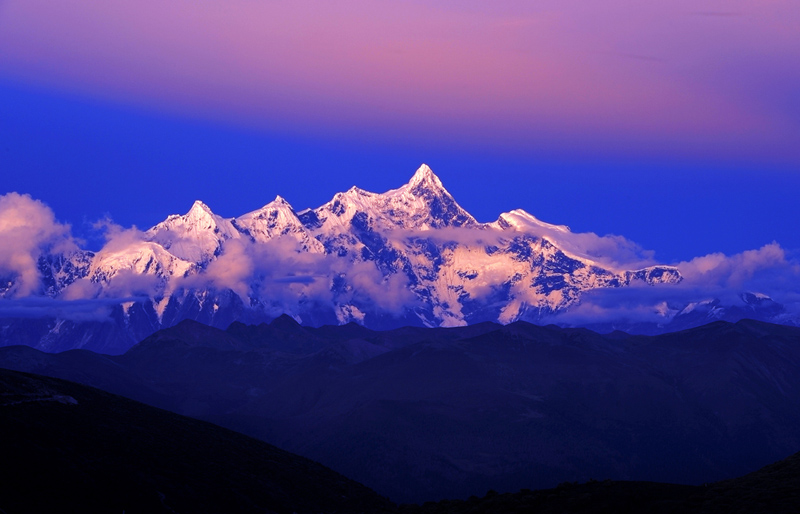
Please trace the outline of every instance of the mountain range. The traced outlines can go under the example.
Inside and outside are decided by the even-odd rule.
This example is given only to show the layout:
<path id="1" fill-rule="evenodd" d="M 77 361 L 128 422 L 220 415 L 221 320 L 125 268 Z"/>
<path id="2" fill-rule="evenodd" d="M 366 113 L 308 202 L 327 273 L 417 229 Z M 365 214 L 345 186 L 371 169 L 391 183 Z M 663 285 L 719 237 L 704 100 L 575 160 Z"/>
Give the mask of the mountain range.
<path id="1" fill-rule="evenodd" d="M 581 247 L 568 227 L 544 223 L 521 209 L 501 214 L 495 222 L 480 223 L 459 205 L 428 166 L 422 165 L 407 184 L 379 195 L 354 187 L 317 208 L 297 211 L 281 197 L 252 212 L 231 219 L 220 216 L 198 200 L 185 215 L 172 215 L 146 231 L 132 229 L 113 232 L 104 248 L 96 252 L 75 248 L 44 251 L 38 258 L 41 294 L 33 299 L 17 299 L 18 277 L 10 276 L 0 280 L 0 297 L 30 307 L 20 315 L 7 308 L 0 319 L 0 344 L 27 344 L 46 351 L 86 348 L 109 353 L 121 353 L 155 331 L 189 318 L 223 329 L 235 321 L 258 324 L 286 313 L 305 325 L 344 324 L 352 321 L 376 329 L 410 326 L 459 326 L 487 321 L 506 323 L 519 321 L 563 323 L 558 316 L 578 306 L 587 293 L 612 289 L 664 288 L 664 293 L 684 279 L 678 267 L 655 264 L 626 270 L 596 251 Z M 746 317 L 779 322 L 784 307 L 759 293 L 744 292 L 735 306 L 710 297 L 696 302 L 662 302 L 645 323 L 623 319 L 602 323 L 580 322 L 596 330 L 658 333 L 699 325 L 718 319 L 733 321 Z"/>
<path id="2" fill-rule="evenodd" d="M 488 322 L 453 328 L 408 327 L 378 332 L 354 323 L 306 328 L 285 314 L 268 324 L 250 325 L 234 322 L 225 331 L 187 320 L 149 336 L 122 355 L 111 356 L 80 349 L 48 354 L 23 345 L 0 348 L 0 367 L 79 382 L 181 414 L 218 424 L 318 462 L 361 483 L 396 502 L 416 502 L 483 495 L 489 488 L 501 492 L 552 487 L 562 482 L 613 479 L 698 484 L 735 477 L 798 451 L 800 444 L 800 328 L 744 320 L 734 323 L 720 321 L 690 330 L 655 336 L 638 336 L 617 332 L 603 335 L 586 329 L 534 325 L 520 320 L 506 325 Z"/>

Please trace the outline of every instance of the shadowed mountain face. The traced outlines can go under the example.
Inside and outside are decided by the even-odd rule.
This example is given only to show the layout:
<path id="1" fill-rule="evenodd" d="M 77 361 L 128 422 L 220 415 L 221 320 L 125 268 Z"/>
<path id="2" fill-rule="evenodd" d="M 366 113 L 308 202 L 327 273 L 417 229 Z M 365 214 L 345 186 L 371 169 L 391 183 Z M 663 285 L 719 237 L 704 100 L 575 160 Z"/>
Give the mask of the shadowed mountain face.
<path id="1" fill-rule="evenodd" d="M 265 443 L 207 423 L 180 416 L 92 388 L 61 380 L 0 369 L 0 411 L 2 415 L 0 438 L 5 476 L 0 483 L 0 509 L 4 512 L 88 512 L 171 513 L 268 512 L 272 513 L 381 512 L 392 507 L 387 501 L 370 490 L 316 463 L 281 450 Z"/>
<path id="2" fill-rule="evenodd" d="M 147 338 L 122 356 L 110 357 L 81 350 L 49 355 L 22 346 L 0 349 L 0 366 L 67 378 L 91 384 L 181 413 L 224 425 L 321 462 L 397 501 L 424 501 L 484 494 L 488 490 L 552 487 L 561 482 L 601 479 L 702 483 L 738 476 L 796 451 L 800 446 L 800 329 L 751 321 L 723 322 L 661 336 L 601 335 L 587 330 L 536 326 L 521 321 L 505 326 L 489 323 L 446 329 L 408 328 L 379 332 L 353 324 L 316 328 L 302 327 L 287 316 L 268 324 L 251 326 L 235 323 L 224 331 L 187 321 Z"/>

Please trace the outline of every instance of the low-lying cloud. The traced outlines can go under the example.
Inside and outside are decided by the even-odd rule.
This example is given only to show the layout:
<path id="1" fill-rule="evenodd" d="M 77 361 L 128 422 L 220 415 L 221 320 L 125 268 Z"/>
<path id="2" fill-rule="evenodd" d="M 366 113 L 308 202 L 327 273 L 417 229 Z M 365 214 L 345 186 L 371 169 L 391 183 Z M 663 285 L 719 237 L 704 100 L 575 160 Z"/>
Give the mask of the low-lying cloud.
<path id="1" fill-rule="evenodd" d="M 773 242 L 758 249 L 750 250 L 729 256 L 719 253 L 710 254 L 675 264 L 685 278 L 681 283 L 660 285 L 656 287 L 642 284 L 624 288 L 596 289 L 582 296 L 580 305 L 563 314 L 553 318 L 556 322 L 581 324 L 624 320 L 632 322 L 663 322 L 690 303 L 719 301 L 720 305 L 746 307 L 740 296 L 745 292 L 764 293 L 785 307 L 789 315 L 800 315 L 800 293 L 796 290 L 800 280 L 800 259 L 786 251 L 777 243 Z"/>
<path id="2" fill-rule="evenodd" d="M 146 301 L 148 297 L 117 297 L 63 300 L 40 296 L 31 296 L 23 298 L 17 298 L 0 300 L 0 318 L 55 318 L 76 321 L 111 321 L 111 313 L 114 307 L 127 302 L 139 302 Z"/>
<path id="3" fill-rule="evenodd" d="M 438 243 L 455 243 L 474 247 L 500 245 L 515 237 L 530 236 L 546 239 L 563 251 L 576 257 L 588 259 L 614 271 L 634 270 L 657 264 L 654 258 L 654 252 L 646 249 L 622 236 L 612 234 L 601 236 L 594 233 L 576 233 L 569 231 L 567 227 L 530 224 L 517 230 L 513 229 L 500 230 L 489 228 L 481 228 L 447 227 L 439 229 L 422 231 L 394 230 L 389 237 L 398 240 L 406 240 L 423 239 Z"/>

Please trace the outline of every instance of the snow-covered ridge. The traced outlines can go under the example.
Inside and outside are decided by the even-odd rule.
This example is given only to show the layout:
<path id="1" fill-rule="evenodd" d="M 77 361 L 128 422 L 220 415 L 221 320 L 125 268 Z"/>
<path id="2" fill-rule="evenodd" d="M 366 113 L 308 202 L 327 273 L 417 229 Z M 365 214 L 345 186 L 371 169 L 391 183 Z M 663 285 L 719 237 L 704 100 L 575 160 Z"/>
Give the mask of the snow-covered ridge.
<path id="1" fill-rule="evenodd" d="M 542 229 L 559 233 L 570 233 L 570 228 L 564 225 L 555 225 L 543 222 L 532 215 L 521 209 L 516 209 L 506 213 L 501 214 L 496 221 L 490 224 L 493 227 L 505 230 L 510 229 L 516 230 L 524 232 L 533 229 Z"/>
<path id="2" fill-rule="evenodd" d="M 509 322 L 519 319 L 536 320 L 579 304 L 582 294 L 593 289 L 626 287 L 637 283 L 658 286 L 680 282 L 682 278 L 677 268 L 657 265 L 629 270 L 613 268 L 576 249 L 569 227 L 546 223 L 520 209 L 501 214 L 495 222 L 481 223 L 460 206 L 429 167 L 423 164 L 404 186 L 377 194 L 354 187 L 338 194 L 320 207 L 297 211 L 280 195 L 259 209 L 234 218 L 220 217 L 198 200 L 185 215 L 171 215 L 125 246 L 111 246 L 95 254 L 79 254 L 68 278 L 54 276 L 51 296 L 60 296 L 74 281 L 70 296 L 82 282 L 94 283 L 96 294 L 111 296 L 114 290 L 128 296 L 146 291 L 151 298 L 152 324 L 161 325 L 182 317 L 234 319 L 259 313 L 267 318 L 285 312 L 299 319 L 374 324 L 385 317 L 436 326 L 449 326 L 487 320 Z"/>
<path id="3" fill-rule="evenodd" d="M 320 253 L 324 250 L 322 246 L 317 240 L 312 238 L 290 204 L 280 196 L 276 196 L 275 200 L 256 210 L 233 219 L 231 224 L 245 236 L 258 243 L 265 243 L 277 237 L 290 236 L 296 240 L 305 251 Z"/>

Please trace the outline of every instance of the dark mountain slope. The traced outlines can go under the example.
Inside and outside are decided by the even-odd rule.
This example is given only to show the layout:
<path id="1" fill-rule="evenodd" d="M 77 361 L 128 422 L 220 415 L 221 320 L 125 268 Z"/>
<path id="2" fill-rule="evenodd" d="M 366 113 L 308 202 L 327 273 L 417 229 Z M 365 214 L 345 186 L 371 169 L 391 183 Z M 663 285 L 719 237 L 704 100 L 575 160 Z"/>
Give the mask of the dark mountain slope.
<path id="1" fill-rule="evenodd" d="M 482 498 L 473 497 L 467 500 L 447 500 L 420 505 L 405 505 L 400 508 L 401 514 L 518 514 L 534 512 L 538 514 L 629 514 L 640 513 L 681 514 L 794 514 L 800 511 L 800 452 L 742 477 L 699 486 L 691 486 L 650 482 L 592 481 L 583 484 L 565 483 L 553 489 L 533 491 L 524 489 L 516 493 L 499 494 L 492 491 Z"/>
<path id="2" fill-rule="evenodd" d="M 0 413 L 0 444 L 5 478 L 0 483 L 0 509 L 6 513 L 79 512 L 175 513 L 264 512 L 288 513 L 297 512 L 376 512 L 392 507 L 387 501 L 368 489 L 316 463 L 281 450 L 265 443 L 210 424 L 176 415 L 92 388 L 61 380 L 0 369 Z"/>
<path id="3" fill-rule="evenodd" d="M 800 452 L 770 465 L 759 470 L 741 477 L 716 483 L 702 489 L 701 493 L 691 498 L 688 504 L 697 512 L 703 514 L 749 514 L 753 513 L 786 514 L 800 512 Z"/>

